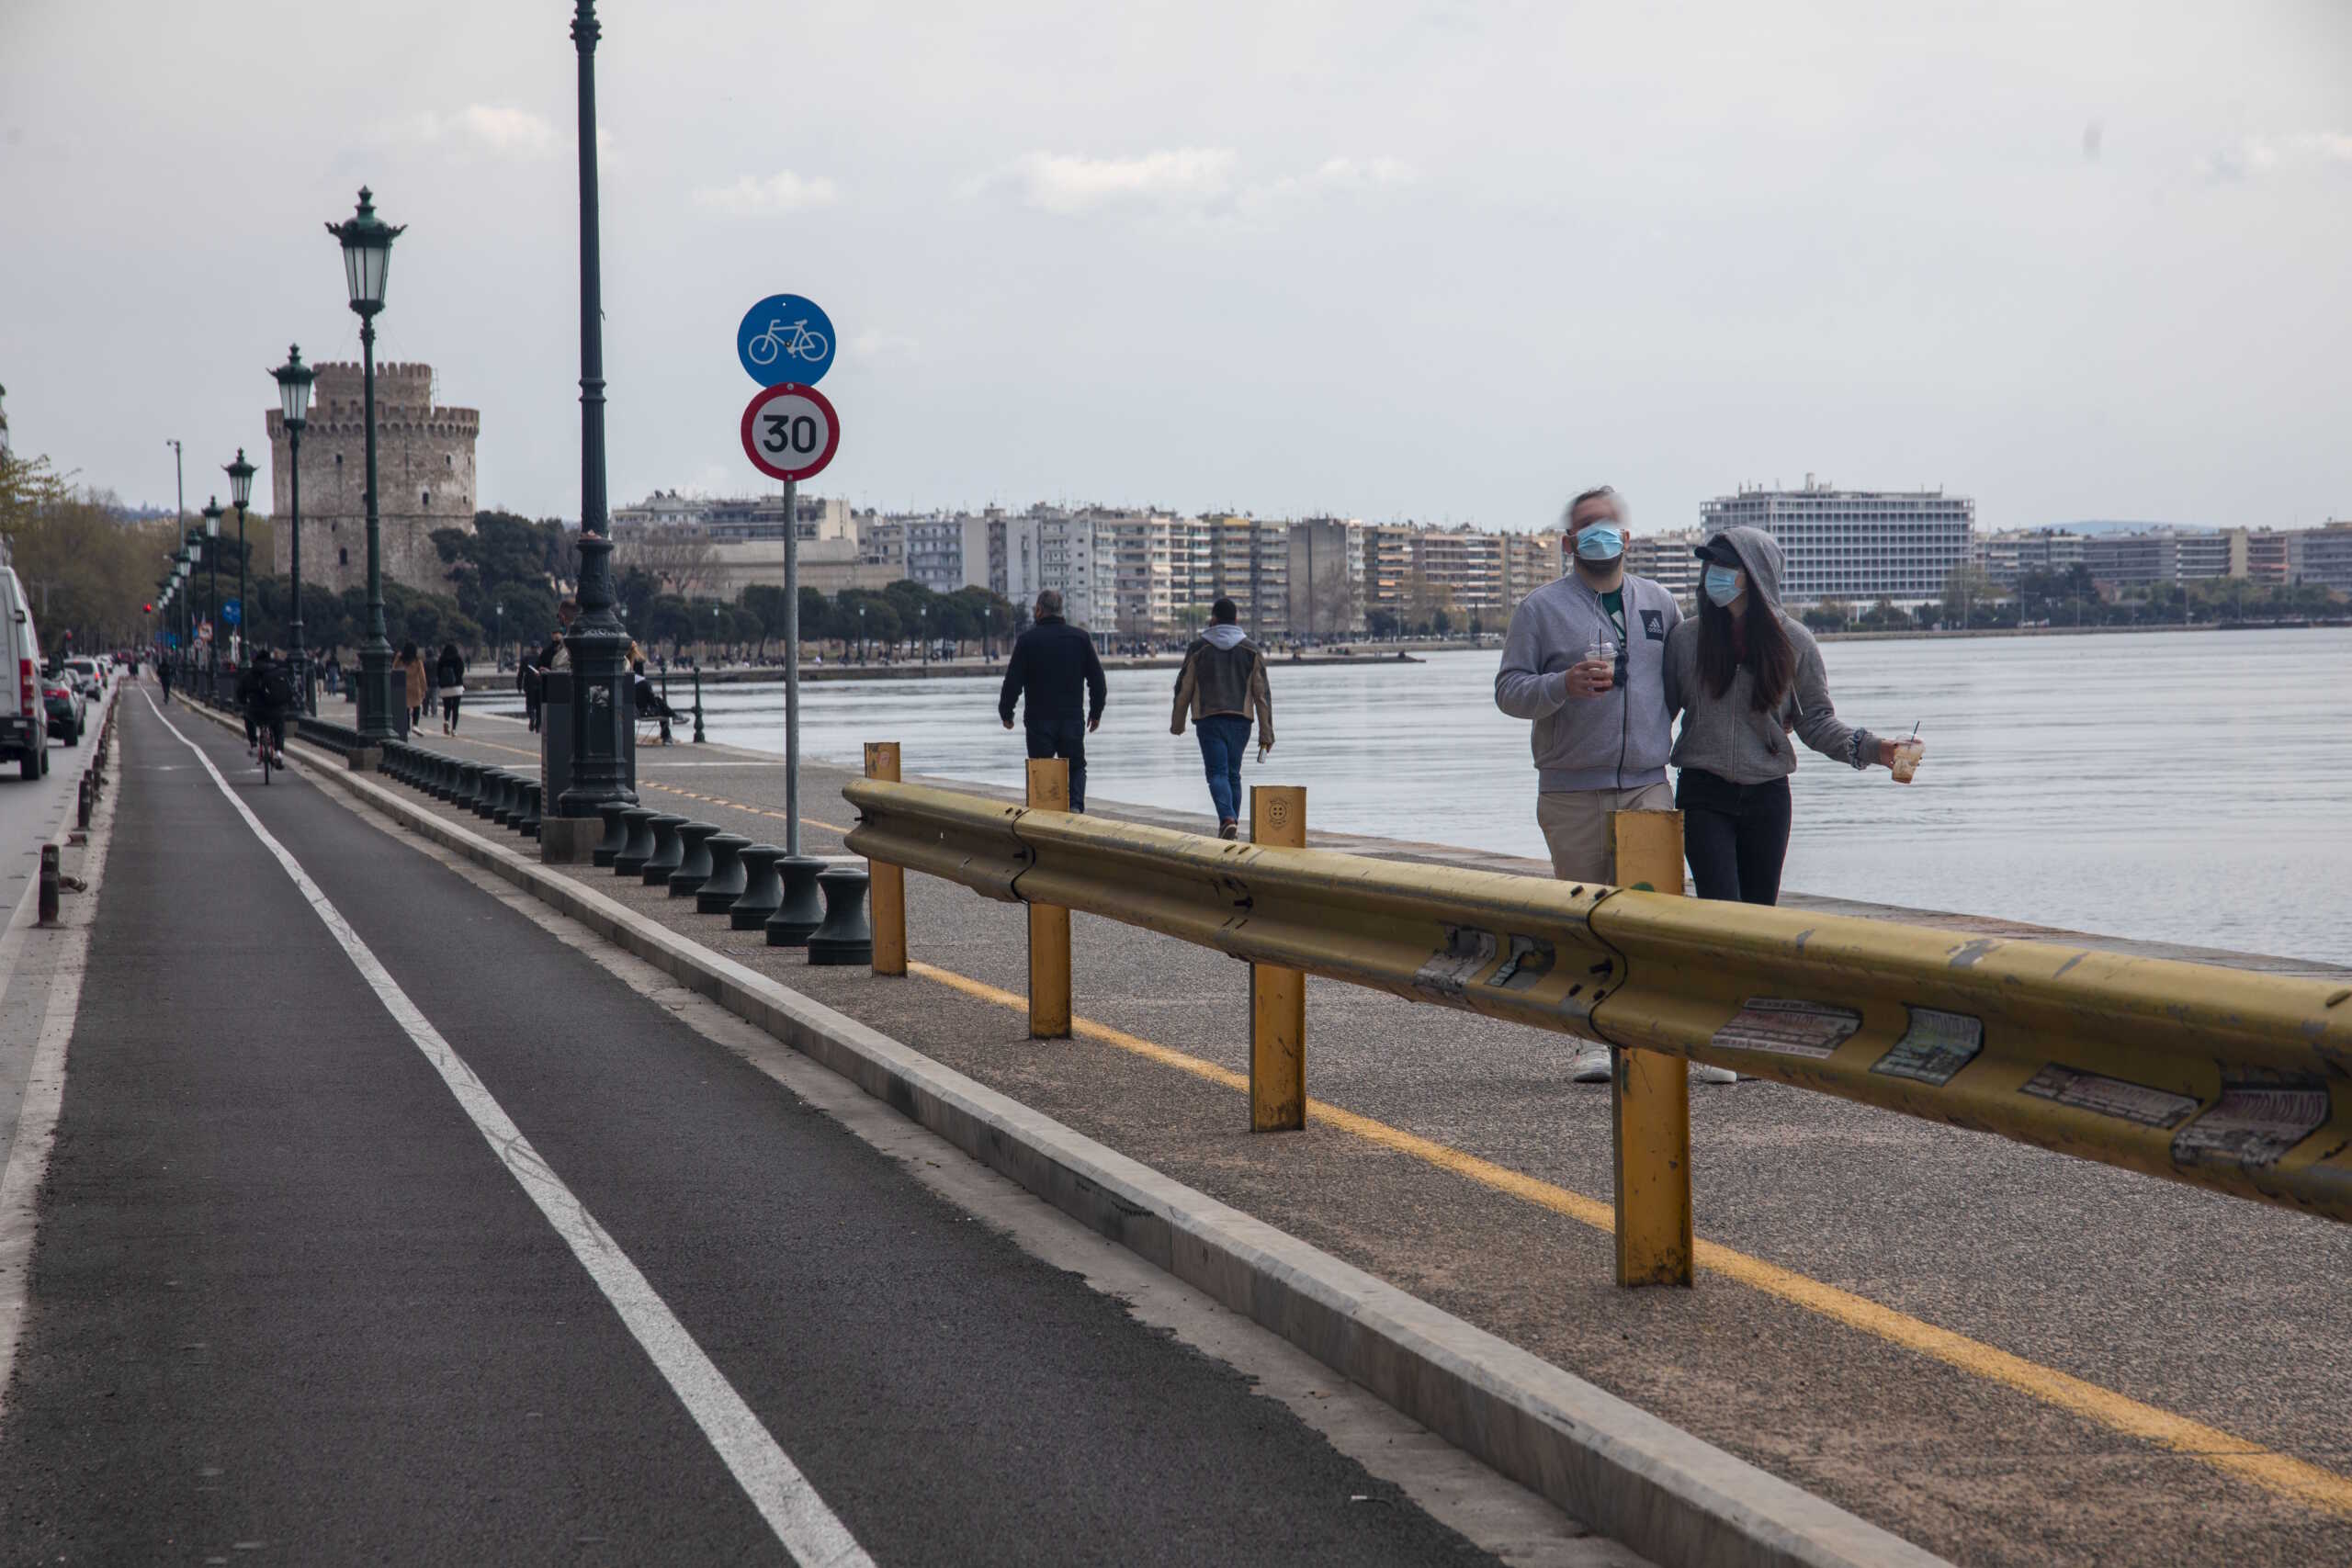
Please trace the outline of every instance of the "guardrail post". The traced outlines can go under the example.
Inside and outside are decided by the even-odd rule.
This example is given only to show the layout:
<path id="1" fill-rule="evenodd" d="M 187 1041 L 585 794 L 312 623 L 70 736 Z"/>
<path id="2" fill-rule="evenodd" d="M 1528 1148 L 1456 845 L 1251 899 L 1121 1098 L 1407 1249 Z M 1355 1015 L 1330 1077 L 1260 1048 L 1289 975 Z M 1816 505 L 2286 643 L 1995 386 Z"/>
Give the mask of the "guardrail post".
<path id="1" fill-rule="evenodd" d="M 904 869 L 869 860 L 872 942 L 872 972 L 876 976 L 905 976 L 908 963 Z M 900 746 L 895 742 L 867 742 L 864 748 L 865 778 L 896 783 L 900 779 Z"/>
<path id="2" fill-rule="evenodd" d="M 1612 1123 L 1615 1204 L 1616 1281 L 1621 1286 L 1694 1284 L 1688 1063 L 1677 1055 L 1623 1048 L 1612 1053 Z M 1683 887 L 1682 814 L 1670 811 L 1616 811 L 1611 826 L 1618 884 L 1624 887 L 1679 896 Z"/>
<path id="3" fill-rule="evenodd" d="M 1033 1039 L 1068 1038 L 1072 1031 L 1070 916 L 1067 908 L 1033 903 L 1028 906 L 1030 964 L 1030 1034 Z M 1069 778 L 1067 759 L 1030 759 L 1027 763 L 1027 804 L 1031 808 L 1064 811 L 1069 809 Z"/>
<path id="4" fill-rule="evenodd" d="M 55 925 L 59 919 L 61 879 L 59 846 L 51 842 L 40 846 L 39 867 L 38 923 L 44 926 Z"/>
<path id="5" fill-rule="evenodd" d="M 1305 975 L 1298 970 L 1251 964 L 1251 1010 L 1250 1104 L 1252 1133 L 1303 1129 L 1306 1097 L 1304 1078 Z M 1253 785 L 1250 790 L 1251 840 L 1255 844 L 1291 849 L 1306 847 L 1306 791 L 1304 787 Z"/>

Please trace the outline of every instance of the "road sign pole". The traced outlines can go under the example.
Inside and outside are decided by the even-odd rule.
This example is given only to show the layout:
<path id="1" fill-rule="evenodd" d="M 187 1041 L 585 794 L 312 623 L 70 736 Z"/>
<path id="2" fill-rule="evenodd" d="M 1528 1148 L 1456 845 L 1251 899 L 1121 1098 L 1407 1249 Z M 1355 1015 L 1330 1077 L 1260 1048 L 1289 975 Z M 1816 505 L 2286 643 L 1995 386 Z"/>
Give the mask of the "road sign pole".
<path id="1" fill-rule="evenodd" d="M 786 479 L 783 484 L 784 510 L 784 567 L 786 663 L 786 845 L 789 855 L 801 855 L 801 824 L 798 802 L 799 778 L 799 614 L 797 534 L 797 480 Z"/>

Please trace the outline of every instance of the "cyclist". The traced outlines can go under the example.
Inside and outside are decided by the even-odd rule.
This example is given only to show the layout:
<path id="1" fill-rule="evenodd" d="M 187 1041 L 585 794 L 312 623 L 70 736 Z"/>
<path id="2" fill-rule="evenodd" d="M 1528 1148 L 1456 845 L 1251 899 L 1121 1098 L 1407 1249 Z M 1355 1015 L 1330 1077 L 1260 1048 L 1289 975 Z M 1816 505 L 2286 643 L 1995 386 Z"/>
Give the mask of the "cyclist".
<path id="1" fill-rule="evenodd" d="M 289 669 L 265 647 L 240 676 L 237 692 L 243 712 L 250 750 L 255 747 L 265 726 L 270 738 L 273 757 L 283 756 L 286 715 L 292 710 L 295 702 Z"/>

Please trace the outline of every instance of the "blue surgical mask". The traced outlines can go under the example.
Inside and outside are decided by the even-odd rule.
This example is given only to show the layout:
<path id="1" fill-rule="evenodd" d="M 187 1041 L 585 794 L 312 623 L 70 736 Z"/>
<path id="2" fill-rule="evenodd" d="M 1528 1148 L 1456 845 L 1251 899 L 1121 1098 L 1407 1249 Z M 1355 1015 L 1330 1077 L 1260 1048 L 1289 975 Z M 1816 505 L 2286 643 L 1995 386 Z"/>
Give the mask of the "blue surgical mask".
<path id="1" fill-rule="evenodd" d="M 1702 586 L 1707 597 L 1718 606 L 1727 607 L 1740 597 L 1744 590 L 1741 571 L 1736 568 L 1710 564 L 1704 568 Z"/>
<path id="2" fill-rule="evenodd" d="M 1615 525 L 1596 523 L 1580 530 L 1576 536 L 1576 552 L 1581 559 L 1597 563 L 1604 563 L 1616 559 L 1623 553 L 1623 535 Z"/>

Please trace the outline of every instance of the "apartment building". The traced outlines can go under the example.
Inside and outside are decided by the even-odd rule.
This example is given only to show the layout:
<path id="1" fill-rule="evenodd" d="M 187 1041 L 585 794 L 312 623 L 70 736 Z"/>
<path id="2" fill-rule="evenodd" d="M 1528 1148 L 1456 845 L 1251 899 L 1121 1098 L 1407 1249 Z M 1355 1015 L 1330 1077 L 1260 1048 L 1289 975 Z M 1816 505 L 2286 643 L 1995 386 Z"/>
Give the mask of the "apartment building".
<path id="1" fill-rule="evenodd" d="M 1941 491 L 1840 491 L 1808 475 L 1802 490 L 1748 487 L 1702 504 L 1703 532 L 1710 536 L 1735 525 L 1755 526 L 1774 536 L 1783 555 L 1782 597 L 1791 604 L 1886 599 L 1915 604 L 1939 598 L 1951 570 L 1973 559 L 1974 504 L 1972 499 L 1945 495 Z"/>
<path id="2" fill-rule="evenodd" d="M 1212 604 L 1217 597 L 1234 600 L 1241 625 L 1253 639 L 1262 642 L 1288 637 L 1290 622 L 1289 577 L 1291 524 L 1261 521 L 1247 515 L 1211 515 L 1202 520 L 1210 542 L 1208 594 Z"/>
<path id="3" fill-rule="evenodd" d="M 1705 536 L 1697 530 L 1650 531 L 1635 529 L 1627 538 L 1625 549 L 1627 572 L 1657 582 L 1674 595 L 1687 612 L 1695 611 L 1701 565 L 1694 552 Z"/>
<path id="4" fill-rule="evenodd" d="M 2297 584 L 2314 584 L 2352 595 L 2352 521 L 2331 521 L 2319 528 L 2296 531 L 2289 535 L 2290 581 Z"/>
<path id="5" fill-rule="evenodd" d="M 2039 573 L 2063 574 L 2084 563 L 2085 536 L 2061 529 L 2011 530 L 1981 536 L 1977 543 L 1976 562 L 1991 580 L 2005 587 L 2015 588 L 2027 577 Z"/>
<path id="6" fill-rule="evenodd" d="M 1506 534 L 1502 536 L 1504 553 L 1504 605 L 1506 615 L 1532 592 L 1564 575 L 1567 566 L 1566 536 L 1556 532 Z"/>
<path id="7" fill-rule="evenodd" d="M 1414 531 L 1411 572 L 1433 608 L 1443 607 L 1457 626 L 1475 623 L 1487 629 L 1499 628 L 1508 614 L 1505 536 L 1461 526 L 1444 529 L 1422 529 Z"/>
<path id="8" fill-rule="evenodd" d="M 1292 524 L 1287 528 L 1287 627 L 1292 635 L 1310 642 L 1359 636 L 1364 631 L 1363 590 L 1365 581 L 1364 529 L 1363 524 L 1330 518 L 1314 518 Z"/>
<path id="9" fill-rule="evenodd" d="M 934 513 L 903 518 L 906 577 L 936 593 L 952 593 L 968 586 L 992 587 L 992 566 L 1001 565 L 1001 545 L 991 550 L 991 519 L 988 515 Z M 1001 513 L 998 513 L 993 531 L 999 541 L 1001 536 Z"/>
<path id="10" fill-rule="evenodd" d="M 1020 516 L 1002 519 L 1004 577 L 1001 592 L 1016 605 L 1031 604 L 1040 591 L 1050 588 L 1062 594 L 1068 622 L 1106 636 L 1114 631 L 1118 607 L 1114 548 L 1108 525 L 1095 512 L 1037 505 Z"/>
<path id="11" fill-rule="evenodd" d="M 739 497 L 703 497 L 659 491 L 636 504 L 614 508 L 610 518 L 616 540 L 629 529 L 685 529 L 718 543 L 783 539 L 783 502 L 781 493 Z M 797 496 L 796 509 L 800 541 L 855 539 L 855 528 L 847 501 L 805 494 Z"/>

